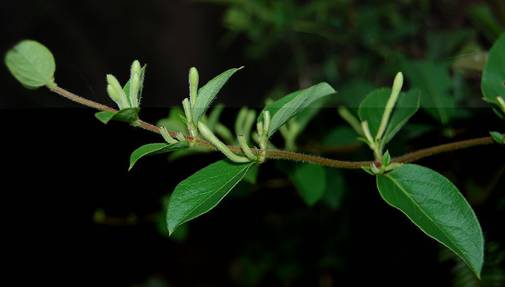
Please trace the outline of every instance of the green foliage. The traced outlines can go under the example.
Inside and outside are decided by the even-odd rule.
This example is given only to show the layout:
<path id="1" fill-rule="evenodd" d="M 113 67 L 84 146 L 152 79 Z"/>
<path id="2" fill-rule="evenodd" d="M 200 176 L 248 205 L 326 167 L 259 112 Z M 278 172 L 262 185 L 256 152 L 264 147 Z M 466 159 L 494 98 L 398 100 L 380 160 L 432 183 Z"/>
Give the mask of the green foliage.
<path id="1" fill-rule="evenodd" d="M 167 222 L 168 228 L 170 235 L 179 226 L 213 209 L 243 178 L 249 169 L 255 163 L 237 164 L 231 163 L 225 160 L 221 160 L 210 165 L 202 169 L 181 182 L 176 187 L 169 200 L 167 211 Z"/>
<path id="2" fill-rule="evenodd" d="M 411 164 L 405 164 L 389 173 L 377 176 L 377 187 L 382 197 L 387 203 L 403 212 L 407 217 L 425 233 L 447 247 L 456 254 L 469 266 L 479 279 L 483 263 L 484 241 L 480 225 L 473 211 L 468 203 L 458 190 L 450 181 L 440 174 L 427 168 Z"/>
<path id="3" fill-rule="evenodd" d="M 495 131 L 491 131 L 490 134 L 492 138 L 493 138 L 496 143 L 501 144 L 505 144 L 505 135 Z"/>
<path id="4" fill-rule="evenodd" d="M 268 131 L 268 137 L 272 136 L 274 133 L 290 119 L 300 113 L 307 110 L 310 105 L 321 98 L 331 95 L 337 92 L 327 83 L 319 83 L 319 84 L 289 94 L 269 105 L 265 108 L 263 112 L 268 111 L 270 112 L 271 118 L 270 128 Z"/>
<path id="5" fill-rule="evenodd" d="M 198 94 L 193 107 L 192 106 L 193 114 L 193 122 L 197 123 L 204 114 L 214 99 L 221 89 L 231 76 L 242 68 L 233 68 L 228 70 L 224 72 L 212 79 L 206 84 L 198 90 Z"/>
<path id="6" fill-rule="evenodd" d="M 178 142 L 173 144 L 163 143 L 156 143 L 146 144 L 134 150 L 130 156 L 129 170 L 131 170 L 137 161 L 146 156 L 159 154 L 166 153 L 178 150 L 187 148 L 188 146 L 187 142 Z"/>
<path id="7" fill-rule="evenodd" d="M 310 164 L 300 164 L 295 167 L 294 171 L 290 173 L 290 177 L 294 184 L 299 194 L 304 201 L 307 205 L 312 206 L 318 202 L 323 196 L 326 190 L 326 176 L 325 169 L 321 166 Z"/>
<path id="8" fill-rule="evenodd" d="M 35 89 L 43 86 L 56 87 L 56 84 L 54 80 L 54 75 L 56 67 L 54 57 L 48 48 L 38 42 L 31 40 L 23 40 L 6 53 L 5 58 L 5 63 L 12 75 L 23 85 L 28 88 Z"/>
<path id="9" fill-rule="evenodd" d="M 418 60 L 405 63 L 403 67 L 410 82 L 413 88 L 416 88 L 422 91 L 421 102 L 422 108 L 430 114 L 434 118 L 438 120 L 444 125 L 448 124 L 454 115 L 456 102 L 454 96 L 450 93 L 452 85 L 452 81 L 449 74 L 449 70 L 447 66 L 441 63 L 437 63 L 427 60 Z"/>
<path id="10" fill-rule="evenodd" d="M 95 117 L 100 121 L 105 124 L 106 124 L 113 120 L 116 121 L 125 122 L 130 124 L 134 124 L 138 119 L 138 114 L 140 110 L 139 108 L 126 108 L 116 112 L 107 111 L 103 111 L 95 113 Z"/>
<path id="11" fill-rule="evenodd" d="M 482 75 L 481 88 L 484 99 L 488 102 L 500 107 L 501 111 L 505 116 L 505 104 L 498 102 L 498 96 L 505 100 L 505 33 L 502 33 L 489 52 L 488 59 Z"/>
<path id="12" fill-rule="evenodd" d="M 401 93 L 393 111 L 382 140 L 381 143 L 383 146 L 391 140 L 394 136 L 407 122 L 415 113 L 419 107 L 420 94 L 418 90 L 412 90 L 407 93 Z M 361 103 L 359 109 L 359 116 L 361 121 L 367 121 L 372 135 L 375 138 L 379 129 L 386 105 L 391 93 L 390 89 L 381 88 L 371 92 L 367 96 Z"/>

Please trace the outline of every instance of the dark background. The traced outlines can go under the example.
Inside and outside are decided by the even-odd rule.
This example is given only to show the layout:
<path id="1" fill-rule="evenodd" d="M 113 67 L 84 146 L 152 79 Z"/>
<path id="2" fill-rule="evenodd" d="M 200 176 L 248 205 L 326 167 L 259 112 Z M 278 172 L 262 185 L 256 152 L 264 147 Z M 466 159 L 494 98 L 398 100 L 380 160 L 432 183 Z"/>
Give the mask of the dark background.
<path id="1" fill-rule="evenodd" d="M 129 153 L 140 145 L 158 140 L 154 135 L 120 124 L 103 125 L 96 121 L 91 110 L 79 107 L 43 89 L 34 91 L 25 90 L 2 67 L 0 75 L 3 90 L 0 96 L 1 147 L 3 172 L 1 177 L 2 235 L 2 273 L 17 286 L 28 286 L 34 283 L 73 286 L 360 286 L 371 280 L 375 286 L 451 286 L 453 262 L 439 262 L 441 248 L 396 211 L 385 205 L 376 191 L 374 179 L 358 171 L 345 171 L 347 186 L 340 208 L 334 210 L 322 204 L 307 208 L 273 161 L 261 168 L 257 186 L 250 188 L 246 195 L 233 194 L 210 213 L 192 222 L 184 239 L 170 239 L 157 228 L 163 199 L 184 178 L 218 158 L 218 154 L 204 155 L 171 162 L 162 156 L 149 158 L 131 172 L 127 171 Z M 22 38 L 38 39 L 51 49 L 57 60 L 57 84 L 86 98 L 111 104 L 105 93 L 105 73 L 112 73 L 126 80 L 132 59 L 137 58 L 148 64 L 144 95 L 142 118 L 154 122 L 168 113 L 168 107 L 178 105 L 187 92 L 187 69 L 192 66 L 198 66 L 201 79 L 207 79 L 229 67 L 246 66 L 226 87 L 218 100 L 230 107 L 223 116 L 230 124 L 237 107 L 245 105 L 261 108 L 263 97 L 281 82 L 291 89 L 301 85 L 298 77 L 283 71 L 293 59 L 282 47 L 261 56 L 249 56 L 245 51 L 254 42 L 242 35 L 232 42 L 223 40 L 228 31 L 223 24 L 224 7 L 203 2 L 173 1 L 5 1 L 0 9 L 1 52 L 5 51 Z M 502 243 L 504 182 L 503 173 L 504 151 L 495 145 L 436 156 L 419 162 L 448 176 L 467 194 L 469 179 L 488 195 L 485 200 L 472 202 L 488 241 Z M 422 27 L 473 27 L 471 21 L 456 18 L 474 1 L 443 1 L 429 9 L 430 19 L 420 22 Z M 481 136 L 489 129 L 504 129 L 491 111 L 485 108 L 471 108 L 472 117 L 459 119 L 452 124 L 457 139 Z M 330 45 L 328 49 L 345 57 L 360 57 L 359 50 L 368 53 L 367 47 L 354 43 Z M 440 127 L 412 144 L 408 148 L 422 147 L 449 141 Z M 385 81 L 372 67 L 358 75 L 379 84 Z M 403 47 L 420 37 L 424 34 L 414 34 L 402 39 Z M 476 39 L 487 49 L 492 41 L 478 33 Z M 342 74 L 333 84 L 344 83 L 357 74 Z M 335 110 L 327 109 L 319 121 L 335 118 Z M 415 117 L 418 122 L 435 124 L 425 113 Z M 103 212 L 107 220 L 98 222 L 95 217 Z M 310 59 L 319 59 L 318 51 L 313 51 Z M 282 180 L 279 186 L 268 184 L 277 179 Z M 337 155 L 352 160 L 354 155 Z M 310 79 L 326 78 L 319 75 Z"/>

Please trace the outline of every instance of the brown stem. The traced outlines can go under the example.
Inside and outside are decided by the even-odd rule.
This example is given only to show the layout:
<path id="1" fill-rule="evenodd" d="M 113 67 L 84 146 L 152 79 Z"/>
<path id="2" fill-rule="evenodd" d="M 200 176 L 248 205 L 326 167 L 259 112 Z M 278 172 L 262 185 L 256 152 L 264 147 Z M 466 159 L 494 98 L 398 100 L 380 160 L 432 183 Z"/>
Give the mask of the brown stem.
<path id="1" fill-rule="evenodd" d="M 268 159 L 288 160 L 309 163 L 333 168 L 354 169 L 358 169 L 370 166 L 370 161 L 344 161 L 296 152 L 272 149 L 265 152 Z M 490 136 L 460 141 L 436 146 L 419 150 L 394 158 L 393 161 L 399 163 L 407 163 L 431 156 L 441 153 L 463 149 L 476 146 L 493 144 L 494 140 Z M 59 87 L 50 88 L 50 90 L 72 101 L 97 110 L 115 112 L 116 110 L 107 106 L 81 97 Z M 149 123 L 139 120 L 136 124 L 136 126 L 155 133 L 160 133 L 159 127 Z M 195 138 L 190 136 L 186 136 L 187 140 L 212 150 L 216 150 L 210 143 L 200 138 Z M 237 153 L 241 153 L 240 147 L 236 146 L 228 146 L 232 151 Z M 170 131 L 171 135 L 175 136 L 177 132 Z M 254 152 L 260 152 L 256 149 L 253 149 Z"/>

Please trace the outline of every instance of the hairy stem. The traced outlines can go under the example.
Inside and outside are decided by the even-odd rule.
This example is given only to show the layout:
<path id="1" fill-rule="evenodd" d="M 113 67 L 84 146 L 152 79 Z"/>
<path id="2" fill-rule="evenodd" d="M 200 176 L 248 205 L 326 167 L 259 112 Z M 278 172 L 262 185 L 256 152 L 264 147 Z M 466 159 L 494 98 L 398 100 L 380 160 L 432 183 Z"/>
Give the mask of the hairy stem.
<path id="1" fill-rule="evenodd" d="M 333 168 L 354 169 L 359 169 L 370 166 L 370 161 L 345 161 L 327 158 L 319 156 L 290 151 L 271 149 L 266 151 L 266 158 L 271 159 L 286 160 L 310 163 Z M 489 136 L 479 138 L 464 140 L 431 147 L 408 153 L 404 155 L 394 158 L 391 162 L 402 163 L 407 163 L 438 154 L 467 148 L 477 146 L 493 144 L 494 140 Z M 51 87 L 50 90 L 72 101 L 88 107 L 102 111 L 108 111 L 115 112 L 117 110 L 102 104 L 83 98 L 68 91 L 60 87 Z M 207 148 L 211 150 L 216 150 L 213 145 L 203 139 L 186 136 L 187 141 L 192 141 L 197 145 Z M 156 133 L 160 134 L 160 128 L 152 124 L 139 120 L 136 125 L 141 128 Z M 227 146 L 230 150 L 238 154 L 242 153 L 240 146 Z M 169 131 L 170 135 L 174 137 L 177 136 L 177 132 Z M 256 149 L 251 149 L 254 153 L 259 154 L 260 150 Z"/>

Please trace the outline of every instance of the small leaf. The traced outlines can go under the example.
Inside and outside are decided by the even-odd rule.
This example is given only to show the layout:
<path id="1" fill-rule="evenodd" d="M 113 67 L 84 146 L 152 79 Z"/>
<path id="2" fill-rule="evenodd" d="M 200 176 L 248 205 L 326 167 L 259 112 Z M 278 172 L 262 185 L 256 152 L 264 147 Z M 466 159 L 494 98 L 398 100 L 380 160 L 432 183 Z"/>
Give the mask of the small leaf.
<path id="1" fill-rule="evenodd" d="M 12 74 L 20 83 L 29 88 L 38 88 L 44 86 L 52 87 L 56 86 L 54 79 L 54 75 L 56 67 L 54 58 L 50 50 L 38 42 L 31 40 L 23 40 L 5 54 L 5 63 Z"/>
<path id="2" fill-rule="evenodd" d="M 235 72 L 239 71 L 242 67 L 238 68 L 233 68 L 226 71 L 217 76 L 208 82 L 198 90 L 198 94 L 196 99 L 195 104 L 192 108 L 193 116 L 193 122 L 197 123 L 206 111 L 216 96 L 224 85 Z"/>
<path id="3" fill-rule="evenodd" d="M 307 205 L 312 206 L 320 200 L 323 196 L 326 190 L 326 175 L 325 170 L 322 166 L 311 164 L 298 164 L 295 169 L 294 172 L 290 172 L 290 175 L 289 175 L 299 194 Z"/>
<path id="4" fill-rule="evenodd" d="M 174 144 L 162 143 L 153 143 L 144 145 L 140 147 L 133 151 L 130 157 L 130 161 L 129 170 L 131 170 L 137 161 L 143 157 L 150 155 L 166 153 L 177 150 L 186 148 L 188 146 L 187 142 L 179 142 Z"/>
<path id="5" fill-rule="evenodd" d="M 505 100 L 505 31 L 493 45 L 489 52 L 488 58 L 483 71 L 481 83 L 481 89 L 483 94 L 486 101 L 491 103 L 498 104 L 497 97 L 500 96 Z"/>
<path id="6" fill-rule="evenodd" d="M 263 112 L 269 111 L 271 116 L 271 121 L 270 128 L 268 132 L 268 138 L 290 119 L 300 113 L 306 111 L 311 104 L 320 99 L 329 95 L 336 93 L 336 91 L 328 84 L 323 82 L 302 90 L 297 91 L 287 95 L 271 104 L 266 107 Z M 261 114 L 259 118 L 262 118 Z"/>
<path id="7" fill-rule="evenodd" d="M 118 112 L 104 111 L 99 112 L 95 113 L 95 117 L 103 123 L 106 124 L 112 120 L 124 122 L 132 124 L 138 120 L 138 114 L 140 110 L 139 108 L 127 108 L 119 111 Z"/>
<path id="8" fill-rule="evenodd" d="M 477 218 L 469 204 L 454 185 L 442 175 L 430 169 L 421 166 L 410 164 L 405 164 L 387 174 L 377 176 L 377 187 L 383 199 L 390 205 L 400 210 L 417 226 L 425 233 L 447 247 L 457 255 L 469 266 L 476 276 L 480 277 L 483 262 L 484 242 L 482 231 Z"/>
<path id="9" fill-rule="evenodd" d="M 420 101 L 420 92 L 417 90 L 412 90 L 406 93 L 401 93 L 396 104 L 383 137 L 381 144 L 384 145 L 390 141 L 394 136 L 407 122 L 415 113 L 418 110 Z M 372 137 L 375 137 L 378 131 L 387 102 L 391 93 L 391 89 L 387 88 L 382 88 L 371 92 L 366 97 L 360 104 L 358 113 L 361 121 L 367 121 Z"/>
<path id="10" fill-rule="evenodd" d="M 167 223 L 170 235 L 179 226 L 213 209 L 243 178 L 249 169 L 255 163 L 237 164 L 225 160 L 221 160 L 210 165 L 200 170 L 178 184 L 170 197 L 167 212 Z"/>
<path id="11" fill-rule="evenodd" d="M 495 131 L 491 131 L 490 134 L 494 141 L 499 144 L 505 144 L 505 135 Z"/>

